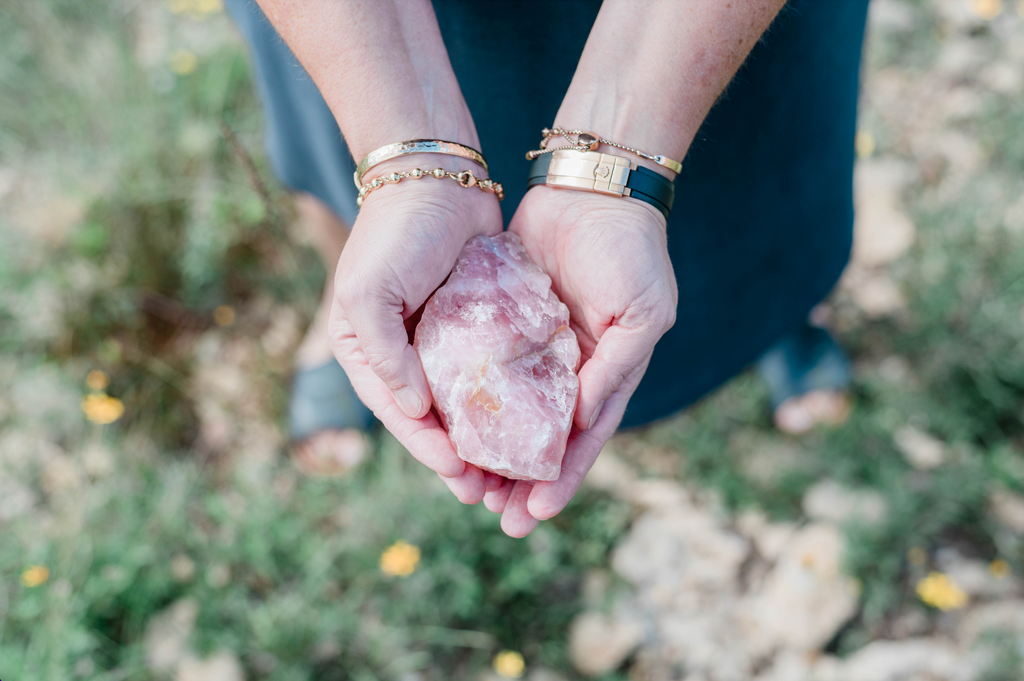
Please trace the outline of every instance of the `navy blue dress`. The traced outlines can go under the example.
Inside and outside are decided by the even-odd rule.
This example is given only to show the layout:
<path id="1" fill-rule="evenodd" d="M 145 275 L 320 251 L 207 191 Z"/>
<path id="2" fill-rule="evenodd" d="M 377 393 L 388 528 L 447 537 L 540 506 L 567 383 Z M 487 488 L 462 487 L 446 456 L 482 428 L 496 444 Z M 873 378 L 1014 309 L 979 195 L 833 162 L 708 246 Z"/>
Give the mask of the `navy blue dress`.
<path id="1" fill-rule="evenodd" d="M 849 258 L 853 225 L 852 180 L 860 61 L 868 0 L 791 0 L 756 46 L 699 131 L 676 181 L 676 202 L 668 223 L 668 245 L 679 287 L 677 322 L 658 344 L 648 370 L 627 409 L 622 427 L 645 424 L 686 407 L 748 366 L 778 340 L 803 325 L 810 310 L 830 292 Z M 507 223 L 525 192 L 528 165 L 523 153 L 536 146 L 541 128 L 551 125 L 581 55 L 588 31 L 578 29 L 592 24 L 601 4 L 592 0 L 434 0 L 439 26 L 494 176 L 507 190 L 501 207 Z M 350 224 L 355 216 L 354 164 L 331 113 L 300 65 L 252 0 L 228 0 L 228 8 L 248 42 L 265 117 L 266 144 L 274 172 L 286 186 L 319 196 Z"/>

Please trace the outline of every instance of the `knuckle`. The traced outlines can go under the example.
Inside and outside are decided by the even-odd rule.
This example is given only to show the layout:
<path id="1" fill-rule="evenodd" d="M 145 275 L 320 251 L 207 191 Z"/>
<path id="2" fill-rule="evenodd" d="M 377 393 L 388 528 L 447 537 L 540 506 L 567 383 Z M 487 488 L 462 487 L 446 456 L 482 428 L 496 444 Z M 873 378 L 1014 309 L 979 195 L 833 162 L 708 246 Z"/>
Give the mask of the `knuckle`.
<path id="1" fill-rule="evenodd" d="M 660 320 L 663 332 L 672 328 L 676 322 L 677 314 L 676 306 L 666 306 L 662 311 Z"/>
<path id="2" fill-rule="evenodd" d="M 366 303 L 375 299 L 379 294 L 378 283 L 382 276 L 366 272 L 362 272 L 350 269 L 343 272 L 339 272 L 335 279 L 335 296 L 342 308 L 347 311 L 352 311 L 366 305 Z"/>
<path id="3" fill-rule="evenodd" d="M 377 376 L 387 383 L 396 380 L 399 376 L 401 362 L 388 353 L 363 348 L 364 350 L 368 364 Z"/>
<path id="4" fill-rule="evenodd" d="M 349 311 L 354 308 L 362 297 L 357 290 L 357 280 L 349 275 L 343 275 L 339 274 L 335 282 L 335 296 L 339 304 L 344 310 Z"/>

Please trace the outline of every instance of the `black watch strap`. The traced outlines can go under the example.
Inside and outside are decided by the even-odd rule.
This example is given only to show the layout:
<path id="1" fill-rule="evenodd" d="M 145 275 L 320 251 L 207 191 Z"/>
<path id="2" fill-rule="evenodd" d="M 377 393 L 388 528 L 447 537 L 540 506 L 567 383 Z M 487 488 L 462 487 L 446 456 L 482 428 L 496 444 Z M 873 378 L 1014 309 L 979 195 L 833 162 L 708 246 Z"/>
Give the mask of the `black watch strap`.
<path id="1" fill-rule="evenodd" d="M 574 150 L 559 150 L 548 154 L 543 154 L 533 161 L 528 178 L 528 188 L 539 184 L 634 198 L 652 205 L 668 219 L 674 199 L 674 183 L 666 177 L 633 162 L 625 157 L 597 152 L 581 152 Z"/>

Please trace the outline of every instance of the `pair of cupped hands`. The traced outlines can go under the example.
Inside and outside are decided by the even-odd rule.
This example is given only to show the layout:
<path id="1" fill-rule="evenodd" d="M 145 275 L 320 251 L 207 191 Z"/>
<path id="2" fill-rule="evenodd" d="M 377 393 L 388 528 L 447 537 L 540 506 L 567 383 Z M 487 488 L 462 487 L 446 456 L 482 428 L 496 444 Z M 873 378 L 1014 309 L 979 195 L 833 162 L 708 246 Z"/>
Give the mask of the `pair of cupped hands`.
<path id="1" fill-rule="evenodd" d="M 482 501 L 489 510 L 502 514 L 501 528 L 512 537 L 526 537 L 541 521 L 557 515 L 572 498 L 604 445 L 619 425 L 629 401 L 649 363 L 655 344 L 675 321 L 677 287 L 667 249 L 664 217 L 648 204 L 634 200 L 542 186 L 527 191 L 508 228 L 519 236 L 530 257 L 551 277 L 554 291 L 567 306 L 582 353 L 579 400 L 558 480 L 543 482 L 509 480 L 460 460 L 432 406 L 431 394 L 417 354 L 410 342 L 417 312 L 450 273 L 463 246 L 476 235 L 497 236 L 504 227 L 496 196 L 449 181 L 428 178 L 384 187 L 366 198 L 338 264 L 329 330 L 331 347 L 363 402 L 414 457 L 437 473 L 459 500 L 470 505 Z"/>

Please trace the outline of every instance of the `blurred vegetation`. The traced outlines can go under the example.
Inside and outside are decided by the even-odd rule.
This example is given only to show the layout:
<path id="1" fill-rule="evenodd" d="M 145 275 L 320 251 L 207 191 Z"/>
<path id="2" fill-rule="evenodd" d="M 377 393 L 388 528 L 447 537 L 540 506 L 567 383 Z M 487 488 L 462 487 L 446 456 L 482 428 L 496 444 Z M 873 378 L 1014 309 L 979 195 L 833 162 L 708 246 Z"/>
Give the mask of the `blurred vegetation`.
<path id="1" fill-rule="evenodd" d="M 0 168 L 15 168 L 44 189 L 34 234 L 0 225 L 0 458 L 28 493 L 22 514 L 5 514 L 8 489 L 0 485 L 0 674 L 15 679 L 159 679 L 146 663 L 145 633 L 155 614 L 186 597 L 200 605 L 192 642 L 201 654 L 225 648 L 238 654 L 250 679 L 471 679 L 502 649 L 521 651 L 530 666 L 546 666 L 574 678 L 566 657 L 566 627 L 581 605 L 581 584 L 587 569 L 607 567 L 609 551 L 631 522 L 632 508 L 592 491 L 583 491 L 567 511 L 522 542 L 506 538 L 492 513 L 454 503 L 442 485 L 383 434 L 371 462 L 341 481 L 299 477 L 285 457 L 248 463 L 245 448 L 225 452 L 202 442 L 197 377 L 205 365 L 197 358 L 208 339 L 256 348 L 252 379 L 269 393 L 266 419 L 282 420 L 288 367 L 257 348 L 283 306 L 310 317 L 325 274 L 314 253 L 288 235 L 289 201 L 270 178 L 261 147 L 259 114 L 244 52 L 221 16 L 179 16 L 153 3 L 0 0 Z M 1024 116 L 1015 97 L 988 93 L 969 129 L 991 153 L 958 202 L 941 204 L 925 180 L 909 186 L 905 198 L 919 229 L 916 245 L 894 268 L 909 304 L 898 316 L 865 320 L 841 293 L 832 303 L 833 318 L 857 364 L 854 411 L 846 425 L 795 440 L 773 432 L 761 384 L 747 374 L 680 417 L 619 439 L 623 454 L 648 475 L 666 475 L 716 491 L 729 508 L 763 508 L 776 518 L 799 518 L 805 488 L 823 477 L 881 492 L 890 510 L 882 524 L 849 526 L 848 567 L 863 587 L 863 612 L 832 646 L 843 653 L 883 634 L 893 615 L 914 604 L 909 550 L 947 546 L 1024 571 L 1021 545 L 994 526 L 985 504 L 994 485 L 1024 493 L 1024 240 L 1002 227 L 1002 208 L 1021 193 Z M 870 66 L 927 69 L 939 55 L 940 22 L 925 7 L 913 27 L 871 43 Z M 87 372 L 98 369 L 110 376 L 108 391 L 127 406 L 126 417 L 107 427 L 87 422 L 78 408 Z M 945 441 L 950 461 L 933 471 L 914 470 L 894 444 L 894 432 L 908 423 Z M 388 576 L 377 567 L 380 554 L 399 538 L 422 549 L 420 567 L 407 578 Z M 994 639 L 991 680 L 1009 678 L 1020 652 Z M 78 207 L 66 230 L 47 228 L 58 198 Z M 18 579 L 28 564 L 50 567 L 45 587 L 25 587 Z M 240 311 L 236 324 L 220 329 L 212 312 L 224 304 Z M 96 448 L 111 453 L 113 471 L 88 462 Z M 752 452 L 773 455 L 771 475 L 751 463 Z M 865 117 L 884 147 L 888 132 L 869 110 Z"/>

